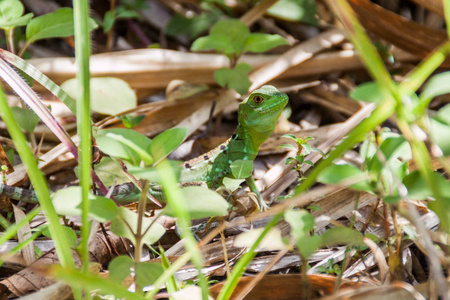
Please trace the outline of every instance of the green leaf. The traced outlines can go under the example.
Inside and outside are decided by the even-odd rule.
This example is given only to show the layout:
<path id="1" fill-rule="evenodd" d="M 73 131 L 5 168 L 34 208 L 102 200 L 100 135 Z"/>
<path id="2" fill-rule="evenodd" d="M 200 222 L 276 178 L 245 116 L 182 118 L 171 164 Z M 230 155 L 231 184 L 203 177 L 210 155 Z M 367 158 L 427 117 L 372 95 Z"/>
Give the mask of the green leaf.
<path id="1" fill-rule="evenodd" d="M 272 35 L 268 34 L 256 33 L 252 33 L 245 41 L 244 52 L 254 52 L 259 53 L 264 52 L 281 45 L 287 45 L 289 44 L 284 38 L 279 35 L 275 34 Z"/>
<path id="2" fill-rule="evenodd" d="M 291 234 L 295 241 L 298 241 L 304 238 L 309 236 L 311 231 L 315 225 L 315 221 L 314 217 L 310 213 L 305 210 L 294 210 L 290 209 L 285 212 L 285 219 L 291 227 Z"/>
<path id="3" fill-rule="evenodd" d="M 111 29 L 114 24 L 116 17 L 115 19 L 115 15 L 114 11 L 107 11 L 104 16 L 103 23 L 103 30 L 105 33 L 111 30 Z"/>
<path id="4" fill-rule="evenodd" d="M 244 179 L 235 179 L 228 177 L 224 177 L 223 180 L 222 185 L 223 183 L 224 187 L 231 191 L 234 191 L 241 187 L 239 186 L 246 180 Z"/>
<path id="5" fill-rule="evenodd" d="M 298 138 L 294 135 L 292 134 L 285 134 L 280 137 L 282 137 L 291 139 L 295 141 L 297 141 Z"/>
<path id="6" fill-rule="evenodd" d="M 188 129 L 185 127 L 181 128 L 172 128 L 165 131 L 160 134 L 153 139 L 150 145 L 149 150 L 150 154 L 152 155 L 154 159 L 156 165 L 160 161 L 166 157 L 171 153 L 177 148 L 179 147 L 186 137 Z"/>
<path id="7" fill-rule="evenodd" d="M 449 233 L 450 231 L 450 197 L 446 196 L 445 196 L 438 200 L 428 202 L 428 207 L 435 212 L 438 216 L 440 220 L 440 228 L 447 233 Z M 450 187 L 448 182 L 447 181 L 446 190 L 450 190 Z"/>
<path id="8" fill-rule="evenodd" d="M 288 159 L 287 157 L 285 163 L 286 165 L 293 164 L 297 161 L 292 157 L 288 157 Z"/>
<path id="9" fill-rule="evenodd" d="M 120 120 L 121 120 L 123 125 L 127 128 L 130 129 L 138 125 L 145 117 L 145 115 L 140 115 L 134 116 L 130 114 L 126 115 L 120 116 L 115 116 Z"/>
<path id="10" fill-rule="evenodd" d="M 78 186 L 75 186 L 58 190 L 52 197 L 52 201 L 56 211 L 59 215 L 74 216 L 81 216 L 81 201 L 82 203 L 81 188 Z M 107 222 L 114 218 L 118 214 L 117 208 L 113 200 L 103 197 L 90 194 L 89 197 L 90 205 L 89 216 L 101 222 Z"/>
<path id="11" fill-rule="evenodd" d="M 229 206 L 228 202 L 220 195 L 216 192 L 208 189 L 197 186 L 189 186 L 181 189 L 182 194 L 183 193 L 189 213 L 192 219 L 199 219 L 209 217 L 218 216 L 222 216 L 226 215 L 228 210 Z M 162 212 L 166 215 L 174 217 L 175 216 L 172 209 L 169 203 Z"/>
<path id="12" fill-rule="evenodd" d="M 314 163 L 312 162 L 313 161 L 307 160 L 302 163 L 307 164 L 313 167 L 314 165 Z"/>
<path id="13" fill-rule="evenodd" d="M 350 97 L 356 100 L 361 101 L 370 102 L 374 102 L 379 104 L 383 102 L 385 98 L 380 87 L 378 83 L 374 82 L 368 82 L 358 86 L 351 92 L 350 93 Z"/>
<path id="14" fill-rule="evenodd" d="M 139 166 L 128 166 L 128 172 L 129 172 L 135 176 L 142 179 L 145 179 L 152 183 L 161 183 L 162 180 L 160 174 L 156 168 L 152 167 L 143 168 Z M 179 179 L 180 177 L 181 172 L 182 168 L 179 164 L 182 162 L 169 160 L 167 165 L 166 166 L 170 167 L 170 172 L 174 173 L 176 178 Z"/>
<path id="15" fill-rule="evenodd" d="M 443 122 L 436 118 L 431 118 L 430 122 L 431 124 L 431 134 L 433 138 L 433 140 L 440 148 L 445 156 L 449 156 L 450 154 L 450 124 Z"/>
<path id="16" fill-rule="evenodd" d="M 450 125 L 450 104 L 447 104 L 439 110 L 437 115 L 435 118 L 441 121 Z"/>
<path id="17" fill-rule="evenodd" d="M 196 37 L 202 33 L 207 31 L 211 26 L 213 24 L 217 21 L 221 14 L 215 13 L 207 13 L 202 13 L 199 15 L 191 18 L 187 18 L 180 14 L 176 13 L 169 22 L 166 28 L 166 34 L 173 36 L 177 36 L 185 34 L 189 35 L 190 39 Z"/>
<path id="18" fill-rule="evenodd" d="M 134 261 L 128 256 L 122 255 L 115 258 L 108 264 L 109 275 L 108 279 L 117 284 L 122 284 L 123 280 L 127 277 L 131 275 L 131 269 L 134 265 Z"/>
<path id="19" fill-rule="evenodd" d="M 3 22 L 0 24 L 0 28 L 5 29 L 13 27 L 24 26 L 28 24 L 33 17 L 33 13 L 29 13 L 21 17 L 8 22 Z"/>
<path id="20" fill-rule="evenodd" d="M 310 236 L 303 239 L 297 241 L 296 245 L 300 253 L 304 258 L 308 258 L 320 247 L 321 237 L 316 235 L 312 236 Z"/>
<path id="21" fill-rule="evenodd" d="M 310 236 L 311 231 L 314 229 L 315 223 L 315 217 L 305 210 L 296 210 L 290 209 L 285 212 L 285 219 L 291 227 L 291 235 L 295 244 L 301 253 L 302 257 L 307 258 L 315 252 L 319 246 L 320 242 L 320 238 L 317 236 Z"/>
<path id="22" fill-rule="evenodd" d="M 266 235 L 258 246 L 256 251 L 271 251 L 282 250 L 287 248 L 283 240 L 281 235 L 281 231 L 277 228 L 272 228 Z M 256 241 L 264 230 L 264 228 L 256 228 L 258 229 L 253 229 L 249 231 L 238 235 L 235 239 L 233 245 L 235 247 L 243 248 L 244 247 L 251 247 Z"/>
<path id="23" fill-rule="evenodd" d="M 383 201 L 388 204 L 398 204 L 400 202 L 401 198 L 399 195 L 390 195 L 383 197 Z"/>
<path id="24" fill-rule="evenodd" d="M 363 240 L 363 236 L 360 232 L 355 230 L 348 227 L 335 227 L 328 230 L 323 234 L 321 236 L 321 246 L 341 245 L 343 244 L 348 245 L 363 246 L 364 244 Z"/>
<path id="25" fill-rule="evenodd" d="M 111 231 L 119 236 L 128 238 L 136 246 L 136 242 L 134 234 L 136 233 L 138 221 L 138 214 L 133 212 L 129 210 L 124 207 L 118 207 L 119 216 L 115 217 L 111 222 Z M 164 235 L 165 231 L 164 227 L 158 223 L 154 222 L 148 218 L 144 217 L 142 220 L 142 227 L 144 231 L 151 225 L 152 225 L 145 235 L 142 239 L 142 242 L 150 246 L 156 242 Z M 128 224 L 126 226 L 125 222 Z M 132 233 L 130 230 L 131 227 Z"/>
<path id="26" fill-rule="evenodd" d="M 423 200 L 433 195 L 431 188 L 428 184 L 426 180 L 419 171 L 414 171 L 403 178 L 403 183 L 408 191 L 408 197 L 414 200 Z M 433 181 L 439 188 L 443 197 L 450 197 L 450 183 L 440 174 L 434 171 L 433 176 Z"/>
<path id="27" fill-rule="evenodd" d="M 238 45 L 243 49 L 246 40 L 250 34 L 248 27 L 243 22 L 238 19 L 224 19 L 226 20 L 221 20 L 216 23 L 211 29 L 210 34 L 212 36 L 228 36 L 232 41 Z"/>
<path id="28" fill-rule="evenodd" d="M 115 184 L 120 184 L 124 183 L 129 182 L 129 178 L 125 175 L 121 166 L 111 158 L 106 156 L 101 159 L 101 161 L 95 165 L 95 171 L 102 181 L 106 186 L 111 186 Z"/>
<path id="29" fill-rule="evenodd" d="M 323 151 L 318 148 L 313 148 L 311 149 L 313 153 L 314 152 L 318 153 L 323 157 L 327 156 L 326 155 Z"/>
<path id="30" fill-rule="evenodd" d="M 135 270 L 136 281 L 135 283 L 139 286 L 146 286 L 151 285 L 164 273 L 164 269 L 163 268 L 160 264 L 156 263 L 142 262 L 136 263 Z"/>
<path id="31" fill-rule="evenodd" d="M 74 35 L 73 9 L 69 8 L 60 8 L 54 12 L 44 15 L 35 18 L 30 21 L 26 29 L 26 34 L 27 44 L 34 42 L 41 39 L 53 38 L 62 37 L 66 37 Z M 90 19 L 89 27 L 91 31 L 98 26 L 97 25 L 94 20 Z"/>
<path id="32" fill-rule="evenodd" d="M 24 7 L 22 3 L 20 1 L 16 0 L 3 0 L 1 1 L 0 2 L 0 28 L 4 29 L 15 26 L 19 26 L 17 25 L 12 25 L 12 23 L 16 21 L 20 18 L 21 18 L 24 12 Z"/>
<path id="33" fill-rule="evenodd" d="M 228 19 L 219 21 L 211 28 L 210 35 L 206 37 L 202 37 L 194 41 L 191 47 L 191 51 L 207 50 L 212 49 L 217 51 L 226 55 L 237 55 L 243 52 L 245 41 L 250 34 L 248 27 L 244 23 L 237 19 Z"/>
<path id="34" fill-rule="evenodd" d="M 8 160 L 11 164 L 12 165 L 14 166 L 15 164 L 15 157 L 14 150 L 12 149 L 5 149 L 4 147 L 4 151 L 6 155 Z"/>
<path id="35" fill-rule="evenodd" d="M 280 0 L 267 11 L 268 15 L 281 19 L 292 22 L 296 22 L 300 21 L 314 26 L 318 26 L 318 22 L 316 8 L 314 0 Z"/>
<path id="36" fill-rule="evenodd" d="M 232 43 L 231 39 L 227 36 L 217 35 L 218 36 L 213 36 L 201 37 L 195 40 L 191 47 L 191 51 L 214 50 L 220 53 L 227 54 L 231 54 L 239 51 L 238 47 Z"/>
<path id="37" fill-rule="evenodd" d="M 12 106 L 12 111 L 14 115 L 16 121 L 20 127 L 24 130 L 28 132 L 33 132 L 37 124 L 39 123 L 40 119 L 34 112 L 33 110 L 27 108 L 13 107 Z"/>
<path id="38" fill-rule="evenodd" d="M 69 247 L 76 247 L 77 241 L 77 236 L 73 229 L 69 227 L 63 226 L 62 227 L 66 242 Z M 48 227 L 49 226 L 43 225 L 46 226 L 42 229 L 41 225 L 39 228 L 39 230 L 43 235 L 52 239 L 52 236 Z"/>
<path id="39" fill-rule="evenodd" d="M 304 161 L 305 156 L 303 155 L 297 155 L 296 154 L 295 159 L 299 164 L 302 164 Z"/>
<path id="40" fill-rule="evenodd" d="M 450 79 L 450 72 L 448 71 L 432 76 L 425 85 L 420 97 L 422 101 L 425 99 L 431 99 L 437 96 L 445 94 L 450 93 L 450 86 L 448 83 Z"/>
<path id="41" fill-rule="evenodd" d="M 306 208 L 313 211 L 320 211 L 322 210 L 320 206 L 316 204 L 311 204 L 313 205 L 310 205 Z"/>
<path id="42" fill-rule="evenodd" d="M 221 68 L 215 71 L 214 76 L 215 79 L 218 84 L 223 87 L 227 86 L 230 88 L 235 89 L 238 93 L 242 95 L 246 93 L 251 85 L 251 83 L 248 77 L 248 73 L 252 70 L 251 66 L 245 63 L 238 63 L 234 69 L 226 68 Z"/>
<path id="43" fill-rule="evenodd" d="M 153 163 L 153 158 L 146 151 L 150 148 L 151 140 L 145 136 L 131 129 L 119 128 L 111 128 L 113 129 L 99 130 L 97 131 L 96 142 L 101 151 L 111 156 L 123 159 L 135 165 L 139 165 L 141 161 L 145 161 L 148 165 Z"/>
<path id="44" fill-rule="evenodd" d="M 353 165 L 345 164 L 342 165 L 332 164 L 321 172 L 317 178 L 318 182 L 329 184 L 337 184 L 345 180 L 352 180 L 360 178 L 363 179 L 368 177 L 363 172 L 354 166 Z"/>
<path id="45" fill-rule="evenodd" d="M 90 78 L 90 88 L 91 106 L 92 110 L 102 114 L 113 115 L 135 108 L 137 105 L 137 97 L 135 93 L 128 84 L 128 83 L 121 79 L 112 77 Z M 73 78 L 66 81 L 60 86 L 72 99 L 80 99 L 81 93 L 77 79 Z"/>
<path id="46" fill-rule="evenodd" d="M 235 160 L 230 166 L 232 174 L 233 174 L 234 178 L 239 179 L 243 179 L 247 178 L 251 176 L 253 172 L 253 161 L 249 160 Z"/>
<path id="47" fill-rule="evenodd" d="M 303 143 L 305 144 L 302 144 L 303 150 L 304 150 L 306 154 L 310 154 L 311 152 L 311 145 L 307 143 Z"/>
<path id="48" fill-rule="evenodd" d="M 289 150 L 293 150 L 297 151 L 297 149 L 294 145 L 290 144 L 283 144 L 277 147 L 280 148 L 284 148 Z"/>
<path id="49" fill-rule="evenodd" d="M 129 9 L 127 9 L 121 6 L 120 6 L 115 9 L 115 14 L 117 19 L 121 19 L 136 18 L 140 18 L 140 14 L 135 10 Z"/>

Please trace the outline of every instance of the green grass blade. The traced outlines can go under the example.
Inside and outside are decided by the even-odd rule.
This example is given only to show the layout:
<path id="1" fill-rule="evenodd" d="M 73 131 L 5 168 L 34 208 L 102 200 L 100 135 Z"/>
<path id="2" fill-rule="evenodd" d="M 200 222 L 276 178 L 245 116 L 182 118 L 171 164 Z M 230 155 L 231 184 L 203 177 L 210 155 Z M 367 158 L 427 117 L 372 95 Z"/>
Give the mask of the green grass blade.
<path id="1" fill-rule="evenodd" d="M 36 159 L 30 149 L 23 133 L 17 125 L 2 88 L 0 90 L 0 116 L 6 124 L 9 133 L 14 141 L 17 150 L 23 162 L 27 169 L 29 177 L 34 187 L 39 199 L 40 204 L 45 212 L 46 217 L 49 223 L 48 226 L 54 242 L 57 253 L 62 265 L 65 267 L 73 267 L 74 263 L 70 248 L 65 241 L 66 241 L 65 234 L 59 221 L 59 217 L 56 213 L 50 198 L 49 189 L 42 173 L 38 168 Z"/>
<path id="2" fill-rule="evenodd" d="M 256 249 L 266 235 L 282 218 L 283 214 L 276 215 L 264 229 L 264 230 L 252 246 L 239 260 L 234 267 L 230 277 L 226 282 L 219 294 L 216 300 L 225 300 L 230 299 L 231 295 L 234 290 L 247 267 L 255 256 L 256 254 Z"/>
<path id="3" fill-rule="evenodd" d="M 79 171 L 80 185 L 82 189 L 82 213 L 81 217 L 82 223 L 81 234 L 80 251 L 83 263 L 83 271 L 87 274 L 89 271 L 89 249 L 88 245 L 90 230 L 90 224 L 88 216 L 89 210 L 89 203 L 88 196 L 91 186 L 91 154 L 92 152 L 91 143 L 90 94 L 90 78 L 89 67 L 90 45 L 89 22 L 89 1 L 81 0 L 73 0 L 74 12 L 75 44 L 76 59 L 78 67 L 77 77 L 81 91 L 81 98 L 77 102 L 77 131 L 80 137 L 79 156 Z"/>
<path id="4" fill-rule="evenodd" d="M 26 61 L 10 52 L 0 48 L 0 57 L 4 59 L 7 62 L 23 72 L 35 80 L 63 102 L 72 112 L 72 113 L 76 114 L 76 104 L 74 100 L 63 90 L 56 84 L 40 71 L 32 65 Z"/>

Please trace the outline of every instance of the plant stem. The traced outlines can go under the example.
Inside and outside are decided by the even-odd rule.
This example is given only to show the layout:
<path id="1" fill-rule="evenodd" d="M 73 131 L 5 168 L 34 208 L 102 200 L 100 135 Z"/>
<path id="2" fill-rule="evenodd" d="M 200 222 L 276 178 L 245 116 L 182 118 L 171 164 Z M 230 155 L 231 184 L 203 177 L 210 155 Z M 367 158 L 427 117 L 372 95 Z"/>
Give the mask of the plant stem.
<path id="1" fill-rule="evenodd" d="M 91 186 L 91 139 L 90 96 L 90 80 L 89 65 L 90 47 L 89 18 L 89 1 L 79 0 L 73 0 L 74 14 L 75 44 L 76 59 L 78 67 L 77 77 L 80 90 L 81 98 L 76 102 L 77 106 L 77 131 L 80 137 L 79 156 L 79 170 L 80 184 L 82 191 L 82 213 L 81 217 L 82 223 L 80 249 L 83 264 L 82 269 L 85 274 L 89 274 L 89 252 L 88 245 L 90 230 L 90 224 L 88 216 L 90 205 L 88 196 Z"/>

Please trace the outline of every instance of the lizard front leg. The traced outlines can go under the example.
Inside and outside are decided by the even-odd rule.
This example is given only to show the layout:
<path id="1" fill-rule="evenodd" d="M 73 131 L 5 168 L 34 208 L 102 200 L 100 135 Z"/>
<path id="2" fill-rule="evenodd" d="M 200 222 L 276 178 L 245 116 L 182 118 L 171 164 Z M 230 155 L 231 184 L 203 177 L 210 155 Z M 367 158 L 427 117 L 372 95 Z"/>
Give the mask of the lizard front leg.
<path id="1" fill-rule="evenodd" d="M 246 182 L 250 189 L 250 190 L 256 194 L 258 198 L 258 202 L 260 206 L 260 211 L 266 211 L 270 208 L 269 207 L 264 201 L 261 194 L 258 189 L 256 185 L 255 179 L 254 179 L 253 175 L 250 175 L 247 179 L 246 177 Z"/>

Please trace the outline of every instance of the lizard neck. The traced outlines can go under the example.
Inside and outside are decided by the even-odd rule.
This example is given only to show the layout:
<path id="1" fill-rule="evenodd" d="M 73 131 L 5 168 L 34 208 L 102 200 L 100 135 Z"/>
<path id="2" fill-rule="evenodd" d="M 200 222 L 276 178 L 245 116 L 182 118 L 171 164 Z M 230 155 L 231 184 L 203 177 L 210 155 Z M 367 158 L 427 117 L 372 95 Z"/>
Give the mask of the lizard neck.
<path id="1" fill-rule="evenodd" d="M 231 154 L 235 153 L 235 157 L 232 157 L 231 160 L 239 159 L 252 160 L 257 156 L 259 149 L 260 145 L 270 136 L 273 131 L 273 127 L 267 130 L 267 126 L 252 126 L 242 125 L 240 122 L 228 145 L 228 149 L 231 149 Z"/>

